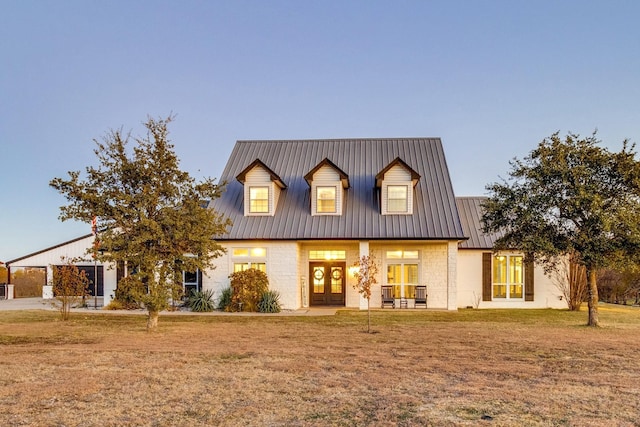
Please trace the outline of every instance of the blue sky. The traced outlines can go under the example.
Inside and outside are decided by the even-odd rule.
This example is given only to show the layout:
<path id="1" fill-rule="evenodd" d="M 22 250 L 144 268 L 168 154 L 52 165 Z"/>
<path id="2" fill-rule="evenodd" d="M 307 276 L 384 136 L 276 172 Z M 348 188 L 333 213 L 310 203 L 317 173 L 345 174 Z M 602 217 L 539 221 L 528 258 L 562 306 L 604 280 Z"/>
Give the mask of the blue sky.
<path id="1" fill-rule="evenodd" d="M 0 260 L 7 261 L 88 233 L 90 225 L 57 220 L 64 198 L 47 185 L 50 180 L 95 163 L 93 138 L 102 138 L 109 129 L 123 128 L 137 134 L 147 116 L 177 115 L 169 130 L 183 169 L 197 177 L 219 177 L 235 140 L 314 138 L 433 136 L 442 138 L 456 195 L 483 195 L 487 184 L 507 175 L 509 159 L 524 156 L 552 132 L 590 134 L 596 127 L 603 144 L 617 151 L 625 138 L 640 143 L 640 2 L 630 1 L 427 1 L 61 1 L 0 0 Z"/>

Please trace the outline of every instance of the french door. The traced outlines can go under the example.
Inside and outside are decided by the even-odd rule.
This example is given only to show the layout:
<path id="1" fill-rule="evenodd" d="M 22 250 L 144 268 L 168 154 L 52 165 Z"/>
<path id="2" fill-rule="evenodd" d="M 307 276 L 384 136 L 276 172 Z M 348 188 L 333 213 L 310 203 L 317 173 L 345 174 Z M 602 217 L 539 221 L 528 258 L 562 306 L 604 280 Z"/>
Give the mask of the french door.
<path id="1" fill-rule="evenodd" d="M 309 262 L 310 305 L 315 306 L 329 305 L 338 306 L 345 306 L 346 268 L 346 263 L 342 262 Z"/>

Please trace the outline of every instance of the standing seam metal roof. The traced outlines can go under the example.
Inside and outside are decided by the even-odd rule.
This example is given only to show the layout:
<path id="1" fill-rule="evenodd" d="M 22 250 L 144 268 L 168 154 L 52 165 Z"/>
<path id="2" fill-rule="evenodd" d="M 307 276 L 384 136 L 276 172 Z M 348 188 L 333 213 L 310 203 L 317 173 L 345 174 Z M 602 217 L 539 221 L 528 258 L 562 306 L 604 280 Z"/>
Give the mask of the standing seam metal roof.
<path id="1" fill-rule="evenodd" d="M 498 234 L 487 234 L 482 231 L 482 225 L 481 221 L 482 215 L 482 204 L 488 197 L 457 197 L 456 202 L 462 225 L 465 233 L 469 238 L 468 240 L 460 243 L 458 248 L 465 249 L 492 249 L 495 242 L 499 236 Z"/>
<path id="2" fill-rule="evenodd" d="M 225 192 L 210 204 L 214 209 L 232 220 L 233 224 L 228 233 L 215 238 L 222 240 L 278 239 L 285 240 L 338 239 L 466 239 L 458 214 L 453 191 L 440 138 L 390 138 L 379 139 L 286 140 L 282 141 L 237 141 L 219 182 L 228 182 Z M 234 178 L 258 158 L 286 183 L 287 188 L 282 190 L 274 216 L 244 216 L 243 201 L 243 185 Z M 414 210 L 412 215 L 381 215 L 379 192 L 375 187 L 375 176 L 398 157 L 421 176 L 414 190 Z M 330 216 L 311 216 L 310 189 L 303 177 L 326 158 L 348 175 L 351 186 L 346 190 L 342 215 Z"/>

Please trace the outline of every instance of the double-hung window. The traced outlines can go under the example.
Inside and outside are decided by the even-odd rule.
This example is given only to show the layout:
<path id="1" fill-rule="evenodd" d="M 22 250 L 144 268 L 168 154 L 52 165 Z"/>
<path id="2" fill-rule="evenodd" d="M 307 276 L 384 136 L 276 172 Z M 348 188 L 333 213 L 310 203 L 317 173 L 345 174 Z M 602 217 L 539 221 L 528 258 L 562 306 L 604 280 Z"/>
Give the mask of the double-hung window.
<path id="1" fill-rule="evenodd" d="M 389 185 L 387 188 L 387 212 L 392 213 L 408 213 L 408 185 Z"/>
<path id="2" fill-rule="evenodd" d="M 336 213 L 336 186 L 316 186 L 317 200 L 316 198 L 317 206 L 317 213 Z"/>
<path id="3" fill-rule="evenodd" d="M 269 213 L 269 188 L 260 186 L 261 187 L 251 187 L 249 191 L 250 193 L 250 213 Z"/>

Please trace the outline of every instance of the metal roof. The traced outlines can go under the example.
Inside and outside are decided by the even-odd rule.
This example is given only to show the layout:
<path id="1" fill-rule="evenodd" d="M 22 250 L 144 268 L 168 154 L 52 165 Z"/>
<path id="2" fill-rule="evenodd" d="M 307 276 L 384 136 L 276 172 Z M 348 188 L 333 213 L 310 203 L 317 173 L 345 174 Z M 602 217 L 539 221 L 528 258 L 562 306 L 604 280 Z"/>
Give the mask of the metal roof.
<path id="1" fill-rule="evenodd" d="M 227 234 L 215 237 L 220 240 L 278 239 L 283 240 L 343 239 L 444 239 L 459 240 L 465 237 L 459 218 L 442 144 L 440 138 L 391 138 L 385 139 L 282 140 L 278 141 L 237 141 L 219 182 L 228 182 L 224 193 L 210 205 L 219 213 L 231 219 L 233 223 Z M 244 216 L 243 199 L 243 185 L 234 178 L 258 158 L 288 185 L 281 192 L 274 216 Z M 325 159 L 328 159 L 349 177 L 350 187 L 345 190 L 345 200 L 342 216 L 311 216 L 310 190 L 304 176 Z M 379 192 L 375 185 L 375 177 L 398 157 L 421 177 L 414 189 L 414 210 L 412 215 L 381 215 Z"/>
<path id="2" fill-rule="evenodd" d="M 457 197 L 456 202 L 462 225 L 465 233 L 469 238 L 468 240 L 460 243 L 458 248 L 465 249 L 491 249 L 499 236 L 498 234 L 487 234 L 483 233 L 481 220 L 482 214 L 482 203 L 488 197 Z"/>

